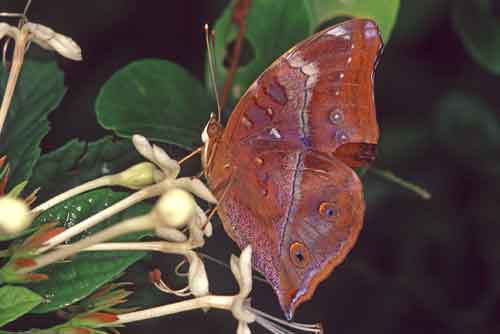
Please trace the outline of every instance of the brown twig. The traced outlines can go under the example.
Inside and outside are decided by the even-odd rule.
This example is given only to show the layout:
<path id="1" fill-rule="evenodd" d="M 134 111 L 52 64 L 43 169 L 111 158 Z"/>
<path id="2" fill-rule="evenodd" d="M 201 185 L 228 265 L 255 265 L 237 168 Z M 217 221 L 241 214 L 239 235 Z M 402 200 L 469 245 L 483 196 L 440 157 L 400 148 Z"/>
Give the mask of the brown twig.
<path id="1" fill-rule="evenodd" d="M 231 88 L 235 73 L 240 59 L 243 40 L 246 30 L 246 18 L 248 14 L 251 4 L 251 0 L 239 0 L 235 6 L 233 12 L 232 19 L 233 23 L 239 27 L 238 33 L 231 58 L 230 67 L 225 80 L 221 102 L 221 105 L 224 106 L 227 101 L 228 94 Z"/>
<path id="2" fill-rule="evenodd" d="M 27 44 L 29 40 L 29 31 L 23 27 L 21 28 L 16 40 L 13 59 L 8 79 L 0 109 L 0 133 L 2 131 L 13 96 L 14 92 L 21 70 L 24 61 L 24 57 L 26 49 Z"/>

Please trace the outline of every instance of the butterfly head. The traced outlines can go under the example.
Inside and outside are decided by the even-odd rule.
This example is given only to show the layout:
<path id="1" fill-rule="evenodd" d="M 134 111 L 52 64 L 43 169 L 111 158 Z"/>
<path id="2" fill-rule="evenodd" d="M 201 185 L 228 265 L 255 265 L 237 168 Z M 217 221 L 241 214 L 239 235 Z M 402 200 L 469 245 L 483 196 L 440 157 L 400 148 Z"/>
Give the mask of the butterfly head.
<path id="1" fill-rule="evenodd" d="M 222 126 L 214 113 L 212 113 L 203 131 L 201 137 L 202 141 L 206 146 L 212 138 L 212 141 L 215 137 L 219 136 L 222 131 Z"/>
<path id="2" fill-rule="evenodd" d="M 202 133 L 201 138 L 204 145 L 202 156 L 202 163 L 205 171 L 207 167 L 210 159 L 210 157 L 213 153 L 215 146 L 215 144 L 220 138 L 222 136 L 223 128 L 216 115 L 212 113 L 209 120 L 206 125 Z"/>

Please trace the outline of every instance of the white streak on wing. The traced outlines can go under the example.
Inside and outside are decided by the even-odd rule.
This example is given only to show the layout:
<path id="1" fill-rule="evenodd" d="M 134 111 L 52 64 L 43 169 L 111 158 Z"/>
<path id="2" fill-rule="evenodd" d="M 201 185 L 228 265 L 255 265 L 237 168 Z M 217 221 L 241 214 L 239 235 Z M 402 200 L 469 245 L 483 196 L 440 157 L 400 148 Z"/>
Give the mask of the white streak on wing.
<path id="1" fill-rule="evenodd" d="M 333 36 L 340 37 L 344 35 L 350 36 L 349 35 L 349 33 L 346 29 L 341 26 L 338 26 L 333 29 L 326 32 L 327 35 L 331 35 Z M 348 38 L 349 39 L 351 37 L 348 37 Z"/>
<path id="2" fill-rule="evenodd" d="M 298 55 L 298 51 L 296 55 L 295 53 L 292 58 L 291 56 L 291 59 L 289 59 L 289 63 L 292 67 L 297 68 L 301 68 L 305 65 L 306 65 L 305 61 Z"/>
<path id="3" fill-rule="evenodd" d="M 312 94 L 312 90 L 315 86 L 317 82 L 319 75 L 319 69 L 316 63 L 312 62 L 308 63 L 302 58 L 299 52 L 296 52 L 289 60 L 289 64 L 294 68 L 299 68 L 307 77 L 305 88 L 306 90 L 306 100 L 303 108 L 298 110 L 301 112 L 300 119 L 300 126 L 302 133 L 304 137 L 308 137 L 309 133 L 308 118 L 308 114 L 309 106 Z"/>
<path id="4" fill-rule="evenodd" d="M 315 85 L 317 81 L 319 72 L 319 70 L 315 63 L 310 63 L 308 64 L 303 66 L 302 69 L 303 73 L 307 75 L 308 77 L 306 84 L 307 89 L 312 89 Z"/>
<path id="5" fill-rule="evenodd" d="M 282 226 L 280 233 L 280 247 L 279 245 L 280 255 L 283 248 L 283 243 L 285 240 L 286 231 L 290 224 L 289 223 L 294 217 L 297 211 L 299 203 L 301 199 L 301 188 L 300 188 L 302 181 L 304 169 L 304 158 L 302 152 L 298 152 L 294 154 L 292 153 L 287 159 L 286 166 L 289 166 L 294 172 L 293 174 L 290 192 L 286 194 L 288 202 L 288 207 L 286 211 L 285 222 Z"/>
<path id="6" fill-rule="evenodd" d="M 281 135 L 277 129 L 276 128 L 272 128 L 270 131 L 270 134 L 277 139 L 281 139 Z"/>

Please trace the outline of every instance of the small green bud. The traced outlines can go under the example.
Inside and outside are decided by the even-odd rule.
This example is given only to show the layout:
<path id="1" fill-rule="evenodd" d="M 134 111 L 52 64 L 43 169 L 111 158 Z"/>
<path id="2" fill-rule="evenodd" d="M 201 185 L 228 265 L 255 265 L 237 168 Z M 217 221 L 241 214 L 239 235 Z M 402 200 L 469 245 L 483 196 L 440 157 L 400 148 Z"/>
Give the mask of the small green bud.
<path id="1" fill-rule="evenodd" d="M 116 178 L 114 181 L 116 185 L 120 185 L 128 188 L 135 189 L 139 189 L 150 185 L 155 183 L 155 176 L 158 171 L 155 165 L 149 162 L 143 162 L 138 164 L 137 164 L 118 174 L 116 174 Z"/>

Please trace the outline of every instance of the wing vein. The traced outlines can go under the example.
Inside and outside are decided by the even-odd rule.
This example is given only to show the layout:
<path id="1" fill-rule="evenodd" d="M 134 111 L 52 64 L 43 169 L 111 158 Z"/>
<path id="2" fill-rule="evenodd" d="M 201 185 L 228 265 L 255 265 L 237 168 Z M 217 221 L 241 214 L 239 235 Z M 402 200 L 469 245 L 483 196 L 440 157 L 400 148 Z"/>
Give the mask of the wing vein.
<path id="1" fill-rule="evenodd" d="M 301 181 L 302 177 L 298 174 L 302 173 L 302 168 L 299 167 L 303 164 L 303 152 L 298 152 L 298 155 L 296 165 L 294 169 L 294 173 L 292 182 L 292 187 L 290 199 L 290 203 L 286 215 L 286 220 L 283 228 L 281 232 L 280 243 L 279 247 L 280 257 L 281 253 L 282 245 L 284 240 L 284 236 L 287 227 L 291 219 L 293 210 L 295 206 L 299 199 L 300 194 L 301 193 L 297 191 L 300 186 Z"/>

